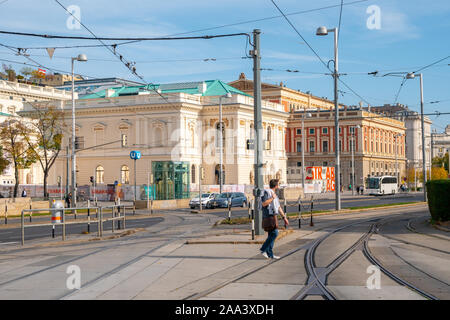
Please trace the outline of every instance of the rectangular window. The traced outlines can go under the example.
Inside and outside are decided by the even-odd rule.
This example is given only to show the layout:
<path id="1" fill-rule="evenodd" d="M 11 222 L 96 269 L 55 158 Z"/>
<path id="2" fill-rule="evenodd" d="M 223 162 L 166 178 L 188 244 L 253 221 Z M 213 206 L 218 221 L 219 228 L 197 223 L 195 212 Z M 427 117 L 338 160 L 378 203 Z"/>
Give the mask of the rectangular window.
<path id="1" fill-rule="evenodd" d="M 353 127 L 350 127 L 350 133 L 353 134 L 355 133 L 355 127 L 351 126 Z"/>
<path id="2" fill-rule="evenodd" d="M 324 152 L 328 152 L 328 141 L 323 141 L 322 144 L 322 151 Z"/>
<path id="3" fill-rule="evenodd" d="M 343 132 L 342 131 L 342 129 L 343 128 L 339 127 L 339 133 Z"/>
<path id="4" fill-rule="evenodd" d="M 324 127 L 326 128 L 322 128 L 322 134 L 328 134 L 328 128 Z"/>
<path id="5" fill-rule="evenodd" d="M 328 162 L 324 161 L 326 162 L 323 162 L 323 166 L 325 167 L 328 166 Z"/>
<path id="6" fill-rule="evenodd" d="M 315 130 L 316 129 L 313 128 L 309 129 L 309 134 L 315 134 Z"/>
<path id="7" fill-rule="evenodd" d="M 309 144 L 309 151 L 311 152 L 315 152 L 315 148 L 314 141 L 310 141 Z"/>
<path id="8" fill-rule="evenodd" d="M 297 167 L 301 167 L 302 166 L 302 162 L 297 162 Z"/>
<path id="9" fill-rule="evenodd" d="M 297 135 L 301 135 L 301 129 L 296 129 L 296 133 Z"/>
<path id="10" fill-rule="evenodd" d="M 297 141 L 296 146 L 296 148 L 297 152 L 301 152 L 301 141 Z"/>
<path id="11" fill-rule="evenodd" d="M 342 140 L 340 140 L 339 143 L 339 151 L 342 151 Z"/>

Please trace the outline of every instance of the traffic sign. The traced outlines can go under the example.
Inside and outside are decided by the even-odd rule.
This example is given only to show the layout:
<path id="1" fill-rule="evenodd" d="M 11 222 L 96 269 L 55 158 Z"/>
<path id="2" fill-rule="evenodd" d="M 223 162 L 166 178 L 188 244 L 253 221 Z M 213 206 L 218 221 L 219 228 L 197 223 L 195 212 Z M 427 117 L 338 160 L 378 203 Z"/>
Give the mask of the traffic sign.
<path id="1" fill-rule="evenodd" d="M 131 151 L 130 154 L 130 158 L 134 160 L 137 160 L 141 158 L 141 152 L 139 151 Z"/>

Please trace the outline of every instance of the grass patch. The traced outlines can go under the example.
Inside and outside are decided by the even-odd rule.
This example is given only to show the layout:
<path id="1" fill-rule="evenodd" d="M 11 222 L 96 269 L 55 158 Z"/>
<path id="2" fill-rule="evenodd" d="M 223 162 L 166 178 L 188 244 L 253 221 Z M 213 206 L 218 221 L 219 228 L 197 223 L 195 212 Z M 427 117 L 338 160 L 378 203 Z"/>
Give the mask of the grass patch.
<path id="1" fill-rule="evenodd" d="M 396 203 L 382 204 L 365 206 L 353 207 L 348 208 L 344 208 L 342 209 L 356 210 L 369 208 L 386 207 L 401 205 L 416 203 L 417 202 L 413 201 L 411 202 L 402 202 Z"/>
<path id="2" fill-rule="evenodd" d="M 239 218 L 231 218 L 230 220 L 226 219 L 224 219 L 216 223 L 216 225 L 238 225 L 251 223 L 251 219 L 250 219 L 247 217 L 243 217 Z"/>

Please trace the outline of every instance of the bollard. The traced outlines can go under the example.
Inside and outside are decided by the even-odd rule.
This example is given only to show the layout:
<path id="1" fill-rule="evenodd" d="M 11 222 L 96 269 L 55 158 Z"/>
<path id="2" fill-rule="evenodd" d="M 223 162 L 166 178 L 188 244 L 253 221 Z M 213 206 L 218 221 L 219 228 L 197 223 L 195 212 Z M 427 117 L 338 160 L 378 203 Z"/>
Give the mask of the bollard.
<path id="1" fill-rule="evenodd" d="M 255 232 L 254 215 L 254 210 L 256 198 L 255 197 L 252 203 L 251 215 L 252 227 L 252 240 L 255 240 Z"/>
<path id="2" fill-rule="evenodd" d="M 153 196 L 152 196 L 150 204 L 150 214 L 153 214 Z"/>
<path id="3" fill-rule="evenodd" d="M 120 223 L 120 219 L 118 219 L 118 230 L 122 229 L 121 228 Z M 120 206 L 116 209 L 118 209 L 118 217 L 120 217 Z"/>
<path id="4" fill-rule="evenodd" d="M 126 228 L 125 223 L 125 219 L 126 211 L 125 206 L 123 206 L 123 229 L 125 229 Z"/>
<path id="5" fill-rule="evenodd" d="M 111 218 L 112 224 L 112 233 L 114 233 L 114 208 L 115 208 L 113 205 L 112 210 L 112 220 Z"/>
<path id="6" fill-rule="evenodd" d="M 102 209 L 100 206 L 99 211 L 99 236 L 102 237 L 103 233 L 103 228 L 102 213 Z"/>
<path id="7" fill-rule="evenodd" d="M 52 238 L 55 238 L 55 225 L 53 225 L 52 228 Z"/>
<path id="8" fill-rule="evenodd" d="M 88 233 L 92 232 L 91 231 L 91 208 L 90 210 L 91 204 L 91 202 L 88 198 Z"/>
<path id="9" fill-rule="evenodd" d="M 8 216 L 7 218 L 8 214 L 8 208 L 5 200 L 5 225 L 6 225 L 8 221 Z"/>
<path id="10" fill-rule="evenodd" d="M 24 213 L 22 209 L 21 218 L 21 230 L 22 240 L 21 238 L 22 242 L 22 247 L 24 244 Z"/>
<path id="11" fill-rule="evenodd" d="M 228 198 L 228 219 L 230 222 L 231 218 L 231 198 Z"/>
<path id="12" fill-rule="evenodd" d="M 136 207 L 136 203 L 137 202 L 133 201 L 133 215 L 135 215 Z"/>
<path id="13" fill-rule="evenodd" d="M 250 204 L 248 200 L 247 199 L 248 214 L 248 218 L 251 219 L 251 202 Z"/>
<path id="14" fill-rule="evenodd" d="M 314 203 L 313 198 L 311 198 L 311 202 L 310 217 L 310 225 L 311 227 L 314 226 L 313 219 L 313 215 L 312 210 L 313 212 Z"/>
<path id="15" fill-rule="evenodd" d="M 298 221 L 299 229 L 301 229 L 301 201 L 299 198 L 298 211 Z"/>
<path id="16" fill-rule="evenodd" d="M 65 210 L 62 210 L 62 219 L 63 227 L 62 225 L 63 230 L 62 235 L 62 240 L 65 241 L 66 235 L 66 227 L 65 214 Z"/>

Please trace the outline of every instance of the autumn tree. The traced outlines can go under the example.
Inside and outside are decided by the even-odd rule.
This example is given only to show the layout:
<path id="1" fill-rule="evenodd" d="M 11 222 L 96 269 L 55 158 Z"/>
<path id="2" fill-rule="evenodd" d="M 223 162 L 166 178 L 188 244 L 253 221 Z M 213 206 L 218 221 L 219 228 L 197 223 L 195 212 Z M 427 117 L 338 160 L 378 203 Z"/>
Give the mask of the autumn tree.
<path id="1" fill-rule="evenodd" d="M 10 162 L 5 156 L 3 150 L 3 149 L 0 145 L 0 175 L 3 174 L 4 170 L 9 166 Z"/>
<path id="2" fill-rule="evenodd" d="M 24 134 L 24 138 L 34 156 L 40 164 L 43 171 L 44 181 L 43 180 L 44 192 L 44 197 L 48 198 L 48 193 L 47 189 L 48 181 L 48 177 L 50 170 L 54 164 L 61 150 L 63 132 L 65 128 L 64 117 L 64 112 L 51 105 L 40 103 L 42 104 L 32 104 L 32 111 L 26 113 L 30 120 L 25 129 L 24 133 L 29 132 L 29 135 Z"/>
<path id="3" fill-rule="evenodd" d="M 36 160 L 33 150 L 29 145 L 24 138 L 24 134 L 28 135 L 27 129 L 22 120 L 11 118 L 4 121 L 0 124 L 0 140 L 3 150 L 8 161 L 13 164 L 14 168 L 15 182 L 13 197 L 17 197 L 19 182 L 19 170 L 29 168 Z"/>
<path id="4" fill-rule="evenodd" d="M 446 170 L 442 167 L 433 167 L 431 171 L 431 180 L 439 180 L 446 179 L 448 178 L 448 174 L 447 170 Z"/>

